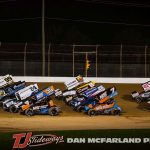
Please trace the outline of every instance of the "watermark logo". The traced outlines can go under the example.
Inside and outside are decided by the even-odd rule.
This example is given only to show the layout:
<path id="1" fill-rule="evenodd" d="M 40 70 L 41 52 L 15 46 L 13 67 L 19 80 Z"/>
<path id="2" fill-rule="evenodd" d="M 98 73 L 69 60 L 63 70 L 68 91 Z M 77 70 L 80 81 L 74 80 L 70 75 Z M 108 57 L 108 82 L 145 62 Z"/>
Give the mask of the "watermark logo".
<path id="1" fill-rule="evenodd" d="M 13 137 L 15 140 L 13 147 L 14 149 L 17 148 L 26 148 L 28 146 L 30 147 L 41 146 L 54 143 L 56 144 L 65 142 L 64 141 L 63 136 L 59 136 L 51 134 L 45 134 L 33 135 L 32 132 L 27 132 L 29 133 L 25 133 L 13 134 Z"/>

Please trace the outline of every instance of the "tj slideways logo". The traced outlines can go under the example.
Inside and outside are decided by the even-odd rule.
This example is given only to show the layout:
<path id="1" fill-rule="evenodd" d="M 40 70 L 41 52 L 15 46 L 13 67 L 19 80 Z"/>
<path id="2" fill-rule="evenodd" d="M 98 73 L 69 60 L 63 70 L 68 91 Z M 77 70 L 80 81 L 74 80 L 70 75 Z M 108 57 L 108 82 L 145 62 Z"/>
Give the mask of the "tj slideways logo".
<path id="1" fill-rule="evenodd" d="M 27 146 L 32 147 L 37 146 L 41 146 L 54 143 L 56 144 L 65 142 L 64 141 L 63 136 L 59 136 L 51 134 L 43 134 L 33 135 L 32 132 L 27 132 L 29 133 L 25 133 L 13 134 L 13 139 L 15 139 L 15 141 L 13 147 L 14 148 L 26 148 Z M 24 143 L 23 141 L 24 139 Z"/>

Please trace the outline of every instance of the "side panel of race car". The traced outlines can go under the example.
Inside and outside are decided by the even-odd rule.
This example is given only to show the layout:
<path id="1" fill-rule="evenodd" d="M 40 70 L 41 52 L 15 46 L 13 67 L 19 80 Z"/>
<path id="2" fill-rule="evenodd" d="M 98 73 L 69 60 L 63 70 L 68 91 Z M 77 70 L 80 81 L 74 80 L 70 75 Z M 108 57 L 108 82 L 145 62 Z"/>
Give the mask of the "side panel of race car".
<path id="1" fill-rule="evenodd" d="M 113 110 L 120 110 L 118 111 L 122 112 L 121 106 L 120 108 L 116 102 L 115 102 L 114 106 L 111 108 L 104 110 L 104 114 L 109 114 L 109 112 L 111 112 Z"/>
<path id="2" fill-rule="evenodd" d="M 80 106 L 84 106 L 85 105 L 93 102 L 93 98 L 88 98 L 81 101 L 77 100 L 75 100 L 71 102 L 71 106 L 75 109 Z"/>
<path id="3" fill-rule="evenodd" d="M 33 110 L 34 114 L 49 114 L 49 109 L 48 105 L 43 105 L 45 106 L 33 107 Z"/>
<path id="4" fill-rule="evenodd" d="M 85 106 L 84 107 L 85 112 L 87 112 L 89 109 L 94 107 L 97 103 L 102 104 L 104 103 L 118 94 L 118 92 L 117 92 L 115 87 L 110 87 L 112 88 L 109 88 L 97 95 L 98 99 L 94 99 L 93 102 L 92 102 Z"/>
<path id="5" fill-rule="evenodd" d="M 9 101 L 3 102 L 3 106 L 5 110 L 7 107 L 7 109 L 12 105 L 17 105 L 15 106 L 16 108 L 21 107 L 19 106 L 23 104 L 23 100 L 24 100 L 29 97 L 33 95 L 34 93 L 38 91 L 38 87 L 37 84 L 33 84 L 35 85 L 30 85 L 20 90 L 15 93 L 16 98 L 8 100 Z"/>
<path id="6" fill-rule="evenodd" d="M 42 109 L 42 106 L 40 106 L 34 107 L 35 104 L 36 106 L 36 104 L 41 102 L 41 101 L 46 99 L 52 95 L 53 95 L 55 91 L 54 90 L 52 87 L 48 87 L 44 89 L 39 91 L 33 95 L 35 99 L 33 100 L 35 100 L 34 105 L 32 102 L 30 105 L 29 103 L 30 99 L 30 98 L 25 102 L 28 103 L 29 105 L 29 107 L 35 108 L 39 107 L 37 108 L 41 107 Z M 24 108 L 24 105 L 26 105 L 24 101 L 21 105 L 18 106 L 14 105 L 19 108 L 20 107 L 22 108 L 20 109 Z M 23 110 L 24 112 L 25 110 L 26 109 Z M 45 108 L 44 105 L 43 107 Z"/>
<path id="7" fill-rule="evenodd" d="M 87 111 L 90 116 L 89 112 L 90 110 L 94 110 L 95 112 L 95 114 L 109 114 L 113 112 L 111 111 L 115 111 L 120 112 L 115 115 L 121 114 L 119 113 L 123 111 L 122 110 L 117 104 L 115 100 L 110 104 L 101 104 L 95 106 L 95 107 L 88 109 L 87 107 L 86 113 Z"/>

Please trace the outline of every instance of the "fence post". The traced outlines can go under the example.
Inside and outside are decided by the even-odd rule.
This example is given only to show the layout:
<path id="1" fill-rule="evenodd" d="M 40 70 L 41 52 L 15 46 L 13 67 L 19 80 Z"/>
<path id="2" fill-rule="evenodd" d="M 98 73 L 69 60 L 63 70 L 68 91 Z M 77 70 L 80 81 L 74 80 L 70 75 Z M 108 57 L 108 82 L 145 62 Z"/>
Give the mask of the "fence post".
<path id="1" fill-rule="evenodd" d="M 120 77 L 122 77 L 122 47 L 123 47 L 121 43 L 120 52 Z"/>
<path id="2" fill-rule="evenodd" d="M 42 0 L 42 76 L 45 76 L 45 62 L 46 64 L 45 59 L 45 0 Z"/>
<path id="3" fill-rule="evenodd" d="M 145 77 L 147 77 L 147 45 L 145 45 Z"/>
<path id="4" fill-rule="evenodd" d="M 48 50 L 48 76 L 50 76 L 50 53 L 51 47 L 51 43 L 49 43 Z"/>
<path id="5" fill-rule="evenodd" d="M 73 78 L 74 76 L 74 56 L 75 44 L 73 44 Z"/>
<path id="6" fill-rule="evenodd" d="M 27 43 L 26 41 L 24 48 L 24 76 L 26 76 L 26 55 L 27 47 Z"/>
<path id="7" fill-rule="evenodd" d="M 98 66 L 97 62 L 98 64 L 98 60 L 97 56 L 98 52 L 97 53 L 98 47 L 98 45 L 96 45 L 96 78 L 97 76 Z"/>

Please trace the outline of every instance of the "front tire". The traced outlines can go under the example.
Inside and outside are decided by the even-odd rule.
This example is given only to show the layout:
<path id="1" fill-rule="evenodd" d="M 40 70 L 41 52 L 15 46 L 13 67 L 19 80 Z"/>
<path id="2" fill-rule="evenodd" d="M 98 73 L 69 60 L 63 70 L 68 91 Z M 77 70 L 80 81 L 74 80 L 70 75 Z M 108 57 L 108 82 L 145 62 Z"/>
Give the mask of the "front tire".
<path id="1" fill-rule="evenodd" d="M 93 109 L 89 109 L 88 111 L 88 115 L 91 116 L 95 116 L 96 115 L 96 111 Z"/>
<path id="2" fill-rule="evenodd" d="M 142 98 L 138 97 L 139 98 L 136 98 L 137 103 L 141 103 L 142 102 Z"/>
<path id="3" fill-rule="evenodd" d="M 3 105 L 3 101 L 0 101 L 0 106 L 2 109 Z"/>
<path id="4" fill-rule="evenodd" d="M 114 110 L 113 113 L 113 115 L 118 116 L 119 116 L 121 112 L 119 111 L 121 110 Z"/>
<path id="5" fill-rule="evenodd" d="M 58 115 L 58 112 L 56 107 L 52 107 L 50 108 L 49 109 L 49 115 L 54 116 Z"/>
<path id="6" fill-rule="evenodd" d="M 82 106 L 78 106 L 77 108 L 77 112 L 82 112 Z"/>
<path id="7" fill-rule="evenodd" d="M 19 111 L 20 110 L 13 105 L 12 104 L 9 108 L 9 112 L 14 113 L 18 113 Z"/>
<path id="8" fill-rule="evenodd" d="M 30 109 L 25 110 L 25 115 L 28 116 L 33 116 L 34 114 L 33 109 L 29 108 Z"/>

